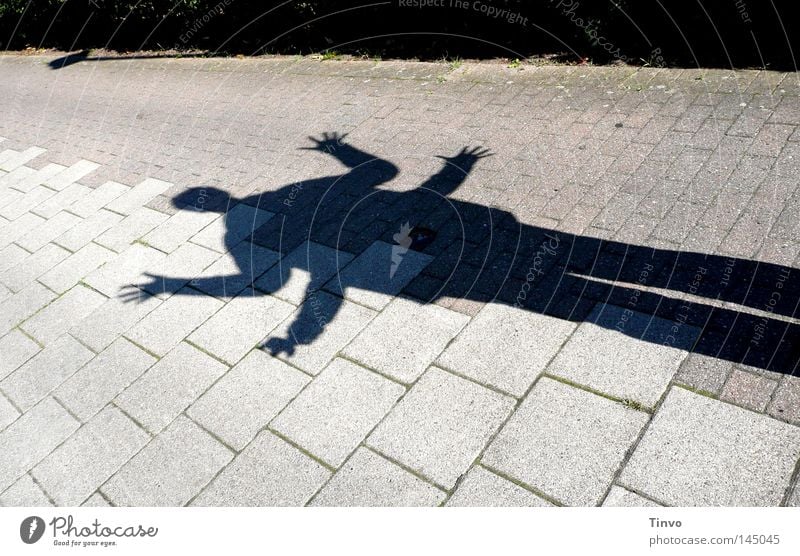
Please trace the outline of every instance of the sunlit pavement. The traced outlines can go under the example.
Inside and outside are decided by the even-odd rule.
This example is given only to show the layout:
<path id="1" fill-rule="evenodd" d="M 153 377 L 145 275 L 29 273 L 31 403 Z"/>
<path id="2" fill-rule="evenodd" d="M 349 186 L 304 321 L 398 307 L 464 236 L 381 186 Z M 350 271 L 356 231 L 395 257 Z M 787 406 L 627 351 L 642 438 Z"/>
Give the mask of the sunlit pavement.
<path id="1" fill-rule="evenodd" d="M 572 66 L 508 68 L 503 65 L 314 60 L 297 58 L 88 60 L 51 70 L 52 57 L 2 56 L 0 60 L 0 382 L 0 504 L 14 505 L 800 505 L 800 379 L 797 310 L 800 257 L 800 84 L 795 73 Z M 678 253 L 689 253 L 696 268 L 662 268 Z M 749 297 L 735 299 L 727 294 L 740 285 Z M 658 281 L 666 272 L 692 283 Z M 651 251 L 659 263 L 640 259 Z"/>

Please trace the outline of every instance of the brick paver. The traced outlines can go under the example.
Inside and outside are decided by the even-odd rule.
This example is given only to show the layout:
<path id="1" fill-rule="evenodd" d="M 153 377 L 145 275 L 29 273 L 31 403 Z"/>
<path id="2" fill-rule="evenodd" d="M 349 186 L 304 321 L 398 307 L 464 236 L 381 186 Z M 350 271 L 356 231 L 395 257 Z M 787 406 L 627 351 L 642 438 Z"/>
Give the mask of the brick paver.
<path id="1" fill-rule="evenodd" d="M 1 56 L 0 90 L 0 254 L 0 505 L 381 505 L 518 506 L 799 505 L 800 497 L 799 271 L 800 261 L 800 101 L 794 73 L 706 71 L 700 81 L 682 70 L 465 64 L 456 73 L 439 63 L 350 61 L 322 62 L 300 58 L 88 61 L 51 71 L 40 56 Z"/>

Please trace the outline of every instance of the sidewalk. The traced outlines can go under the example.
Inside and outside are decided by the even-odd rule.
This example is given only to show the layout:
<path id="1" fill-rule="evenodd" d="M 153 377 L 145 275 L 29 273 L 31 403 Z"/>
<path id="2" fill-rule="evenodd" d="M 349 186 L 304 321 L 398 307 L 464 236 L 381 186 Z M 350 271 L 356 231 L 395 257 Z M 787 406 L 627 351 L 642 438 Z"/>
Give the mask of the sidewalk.
<path id="1" fill-rule="evenodd" d="M 797 317 L 800 300 L 800 83 L 796 74 L 559 66 L 513 69 L 494 64 L 317 61 L 297 58 L 95 60 L 51 70 L 45 57 L 0 56 L 0 236 L 0 505 L 800 505 L 800 329 Z"/>

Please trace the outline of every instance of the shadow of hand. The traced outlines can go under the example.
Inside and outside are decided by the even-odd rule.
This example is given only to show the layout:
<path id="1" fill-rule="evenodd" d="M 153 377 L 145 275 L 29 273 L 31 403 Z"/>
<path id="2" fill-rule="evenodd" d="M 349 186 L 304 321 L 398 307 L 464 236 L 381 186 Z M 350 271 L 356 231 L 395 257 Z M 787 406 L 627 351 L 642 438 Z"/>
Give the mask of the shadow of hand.
<path id="1" fill-rule="evenodd" d="M 336 148 L 342 145 L 347 134 L 340 134 L 336 132 L 329 133 L 325 131 L 320 139 L 311 136 L 307 137 L 316 144 L 311 147 L 301 147 L 301 150 L 312 150 L 329 153 L 336 150 Z"/>
<path id="2" fill-rule="evenodd" d="M 146 298 L 159 292 L 169 291 L 175 294 L 185 282 L 176 280 L 170 281 L 170 279 L 148 273 L 144 273 L 145 280 L 143 280 L 136 285 L 130 284 L 120 288 L 119 298 L 125 303 L 136 302 L 141 302 Z"/>
<path id="3" fill-rule="evenodd" d="M 449 164 L 454 166 L 466 172 L 480 159 L 494 155 L 488 148 L 480 147 L 464 147 L 459 153 L 452 157 L 437 155 L 437 158 L 443 159 Z"/>
<path id="4" fill-rule="evenodd" d="M 273 357 L 281 353 L 286 353 L 287 356 L 294 355 L 296 343 L 289 338 L 281 338 L 273 337 L 260 346 L 267 349 Z"/>

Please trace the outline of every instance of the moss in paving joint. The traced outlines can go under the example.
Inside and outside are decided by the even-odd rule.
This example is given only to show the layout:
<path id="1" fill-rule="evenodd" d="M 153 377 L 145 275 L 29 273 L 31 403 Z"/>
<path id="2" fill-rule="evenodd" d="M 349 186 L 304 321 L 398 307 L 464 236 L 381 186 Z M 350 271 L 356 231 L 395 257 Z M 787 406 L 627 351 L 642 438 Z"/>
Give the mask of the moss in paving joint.
<path id="1" fill-rule="evenodd" d="M 500 471 L 484 463 L 480 463 L 481 467 L 482 467 L 519 487 L 524 489 L 549 502 L 555 506 L 562 507 L 566 506 L 565 504 L 538 489 Z"/>
<path id="2" fill-rule="evenodd" d="M 591 388 L 571 381 L 562 377 L 545 373 L 543 373 L 542 376 L 601 397 L 620 404 L 630 409 L 650 414 L 654 413 L 654 408 L 645 405 L 640 402 L 626 398 L 619 398 L 614 396 Z"/>

